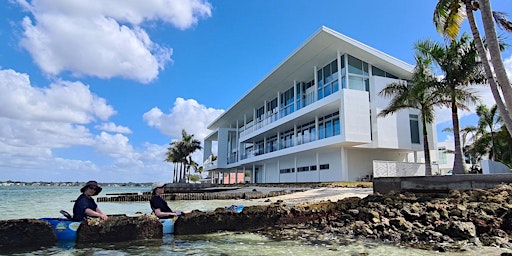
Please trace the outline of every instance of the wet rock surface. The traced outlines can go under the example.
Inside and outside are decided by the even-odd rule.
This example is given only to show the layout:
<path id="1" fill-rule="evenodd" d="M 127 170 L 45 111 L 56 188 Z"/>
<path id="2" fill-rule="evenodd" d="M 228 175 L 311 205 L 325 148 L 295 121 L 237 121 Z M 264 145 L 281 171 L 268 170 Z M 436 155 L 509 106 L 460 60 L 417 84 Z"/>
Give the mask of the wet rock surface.
<path id="1" fill-rule="evenodd" d="M 34 219 L 15 219 L 11 220 L 0 220 L 0 252 L 7 252 L 18 249 L 34 249 L 52 246 L 56 243 L 57 239 L 52 227 L 45 221 Z"/>
<path id="2" fill-rule="evenodd" d="M 492 189 L 463 191 L 452 191 L 447 194 L 373 194 L 364 198 L 353 197 L 340 200 L 336 202 L 324 201 L 317 203 L 305 203 L 288 206 L 284 203 L 280 202 L 264 206 L 248 206 L 240 214 L 221 208 L 211 212 L 195 211 L 178 219 L 175 224 L 175 234 L 200 234 L 221 231 L 238 231 L 243 230 L 257 232 L 277 240 L 286 239 L 300 240 L 313 244 L 345 244 L 352 239 L 371 239 L 393 244 L 402 245 L 439 251 L 457 251 L 473 246 L 492 246 L 512 249 L 512 185 L 500 185 Z"/>
<path id="3" fill-rule="evenodd" d="M 150 215 L 142 215 L 137 217 L 119 216 L 113 216 L 105 221 L 97 218 L 84 220 L 78 229 L 76 243 L 79 244 L 100 243 L 113 242 L 120 242 L 145 239 L 162 238 L 163 234 L 162 224 L 156 216 Z"/>

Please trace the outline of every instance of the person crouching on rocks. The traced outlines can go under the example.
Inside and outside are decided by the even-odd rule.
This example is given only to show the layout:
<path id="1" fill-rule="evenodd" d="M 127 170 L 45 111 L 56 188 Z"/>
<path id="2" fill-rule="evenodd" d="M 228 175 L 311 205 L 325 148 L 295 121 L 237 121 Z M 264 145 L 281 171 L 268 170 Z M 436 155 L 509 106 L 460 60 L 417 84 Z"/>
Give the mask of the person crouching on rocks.
<path id="1" fill-rule="evenodd" d="M 88 181 L 85 186 L 80 189 L 82 193 L 76 200 L 74 204 L 73 211 L 73 221 L 79 222 L 83 220 L 87 217 L 97 217 L 107 221 L 108 217 L 100 210 L 92 197 L 97 195 L 103 190 L 96 181 Z"/>
<path id="2" fill-rule="evenodd" d="M 173 212 L 171 208 L 169 207 L 167 203 L 161 196 L 164 192 L 165 183 L 157 182 L 152 185 L 152 196 L 150 200 L 150 204 L 151 208 L 156 216 L 161 219 L 173 218 L 173 217 L 182 215 L 181 214 L 181 212 Z"/>

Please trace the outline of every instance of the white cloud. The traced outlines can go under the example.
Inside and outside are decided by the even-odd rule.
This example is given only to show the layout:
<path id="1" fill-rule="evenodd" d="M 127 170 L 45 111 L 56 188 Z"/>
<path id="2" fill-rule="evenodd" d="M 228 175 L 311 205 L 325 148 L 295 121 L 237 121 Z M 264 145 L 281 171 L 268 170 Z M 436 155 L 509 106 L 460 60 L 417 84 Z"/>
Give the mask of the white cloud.
<path id="1" fill-rule="evenodd" d="M 165 134 L 177 139 L 181 139 L 181 132 L 183 128 L 189 134 L 193 134 L 195 139 L 202 141 L 211 131 L 207 130 L 207 125 L 214 120 L 224 112 L 224 110 L 218 109 L 208 108 L 205 106 L 192 99 L 186 100 L 182 98 L 177 98 L 173 107 L 168 114 L 165 113 L 157 107 L 152 108 L 152 109 L 144 114 L 143 118 L 149 126 L 154 127 L 164 134 Z"/>
<path id="2" fill-rule="evenodd" d="M 87 75 L 102 78 L 119 77 L 136 80 L 143 83 L 148 83 L 157 78 L 159 72 L 171 59 L 172 49 L 165 47 L 153 42 L 143 28 L 150 21 L 162 21 L 170 23 L 180 29 L 186 29 L 196 24 L 199 18 L 206 18 L 211 16 L 211 6 L 208 2 L 200 0 L 187 0 L 181 1 L 165 0 L 132 1 L 116 0 L 104 1 L 100 0 L 64 1 L 41 0 L 29 2 L 24 0 L 18 0 L 19 4 L 31 12 L 32 17 L 24 17 L 22 25 L 24 30 L 21 44 L 32 56 L 36 64 L 45 72 L 50 75 L 56 75 L 68 71 L 77 76 Z"/>
<path id="3" fill-rule="evenodd" d="M 105 100 L 94 95 L 90 91 L 88 87 L 79 82 L 74 82 L 58 81 L 45 88 L 37 88 L 31 86 L 28 75 L 19 73 L 12 70 L 0 70 L 0 117 L 8 118 L 18 120 L 41 121 L 66 122 L 82 124 L 88 123 L 98 118 L 102 120 L 106 120 L 115 113 L 112 107 L 106 104 Z"/>
<path id="4" fill-rule="evenodd" d="M 112 122 L 107 122 L 109 123 L 103 123 L 100 125 L 96 125 L 95 128 L 99 130 L 102 130 L 108 132 L 119 133 L 126 134 L 130 134 L 133 132 L 127 127 L 123 126 L 119 126 Z"/>

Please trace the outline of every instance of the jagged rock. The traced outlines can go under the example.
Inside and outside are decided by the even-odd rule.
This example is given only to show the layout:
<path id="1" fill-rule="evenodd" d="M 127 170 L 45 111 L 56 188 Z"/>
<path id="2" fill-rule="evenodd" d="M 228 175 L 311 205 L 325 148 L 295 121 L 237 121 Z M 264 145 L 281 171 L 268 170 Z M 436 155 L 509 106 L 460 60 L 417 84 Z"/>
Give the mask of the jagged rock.
<path id="1" fill-rule="evenodd" d="M 474 239 L 476 236 L 476 230 L 475 226 L 472 222 L 450 221 L 451 222 L 443 223 L 436 228 L 436 230 L 453 238 L 456 238 L 464 240 L 470 239 Z"/>
<path id="2" fill-rule="evenodd" d="M 0 252 L 3 252 L 15 249 L 23 248 L 24 249 L 36 249 L 42 247 L 47 247 L 55 245 L 57 240 L 56 236 L 50 224 L 45 221 L 34 219 L 15 219 L 11 220 L 0 220 Z"/>
<path id="3" fill-rule="evenodd" d="M 163 234 L 163 228 L 159 219 L 153 215 L 143 215 L 138 217 L 114 216 L 105 221 L 100 219 L 94 218 L 83 221 L 77 231 L 77 244 L 112 242 L 118 242 L 134 240 L 162 238 Z"/>
<path id="4" fill-rule="evenodd" d="M 230 211 L 223 208 L 218 208 L 212 212 L 208 212 L 194 211 L 182 216 L 175 222 L 174 229 L 174 234 L 177 235 L 203 234 L 221 231 L 239 231 L 243 230 L 248 231 L 273 226 L 281 223 L 277 222 L 289 213 L 289 209 L 281 204 L 271 204 L 267 206 L 251 206 L 245 207 L 241 213 Z M 286 223 L 293 223 L 291 220 Z"/>

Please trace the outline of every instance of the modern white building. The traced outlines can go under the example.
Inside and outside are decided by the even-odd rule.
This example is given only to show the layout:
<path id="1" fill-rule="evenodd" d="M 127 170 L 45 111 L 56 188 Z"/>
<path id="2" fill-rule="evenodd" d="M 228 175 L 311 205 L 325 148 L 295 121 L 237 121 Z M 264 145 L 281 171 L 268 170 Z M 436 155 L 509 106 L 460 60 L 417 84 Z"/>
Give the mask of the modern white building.
<path id="1" fill-rule="evenodd" d="M 389 83 L 411 80 L 413 66 L 326 27 L 321 27 L 317 32 L 243 96 L 231 107 L 207 127 L 213 132 L 204 139 L 205 170 L 219 177 L 224 173 L 245 172 L 252 183 L 276 183 L 354 181 L 372 177 L 374 160 L 406 162 L 423 162 L 423 140 L 421 134 L 422 129 L 418 110 L 405 110 L 384 118 L 376 116 L 390 101 L 377 95 Z M 431 124 L 428 128 L 430 136 L 429 141 L 432 149 L 437 149 L 435 130 Z M 212 154 L 218 157 L 216 161 L 207 161 Z M 436 154 L 431 154 L 434 162 Z"/>

